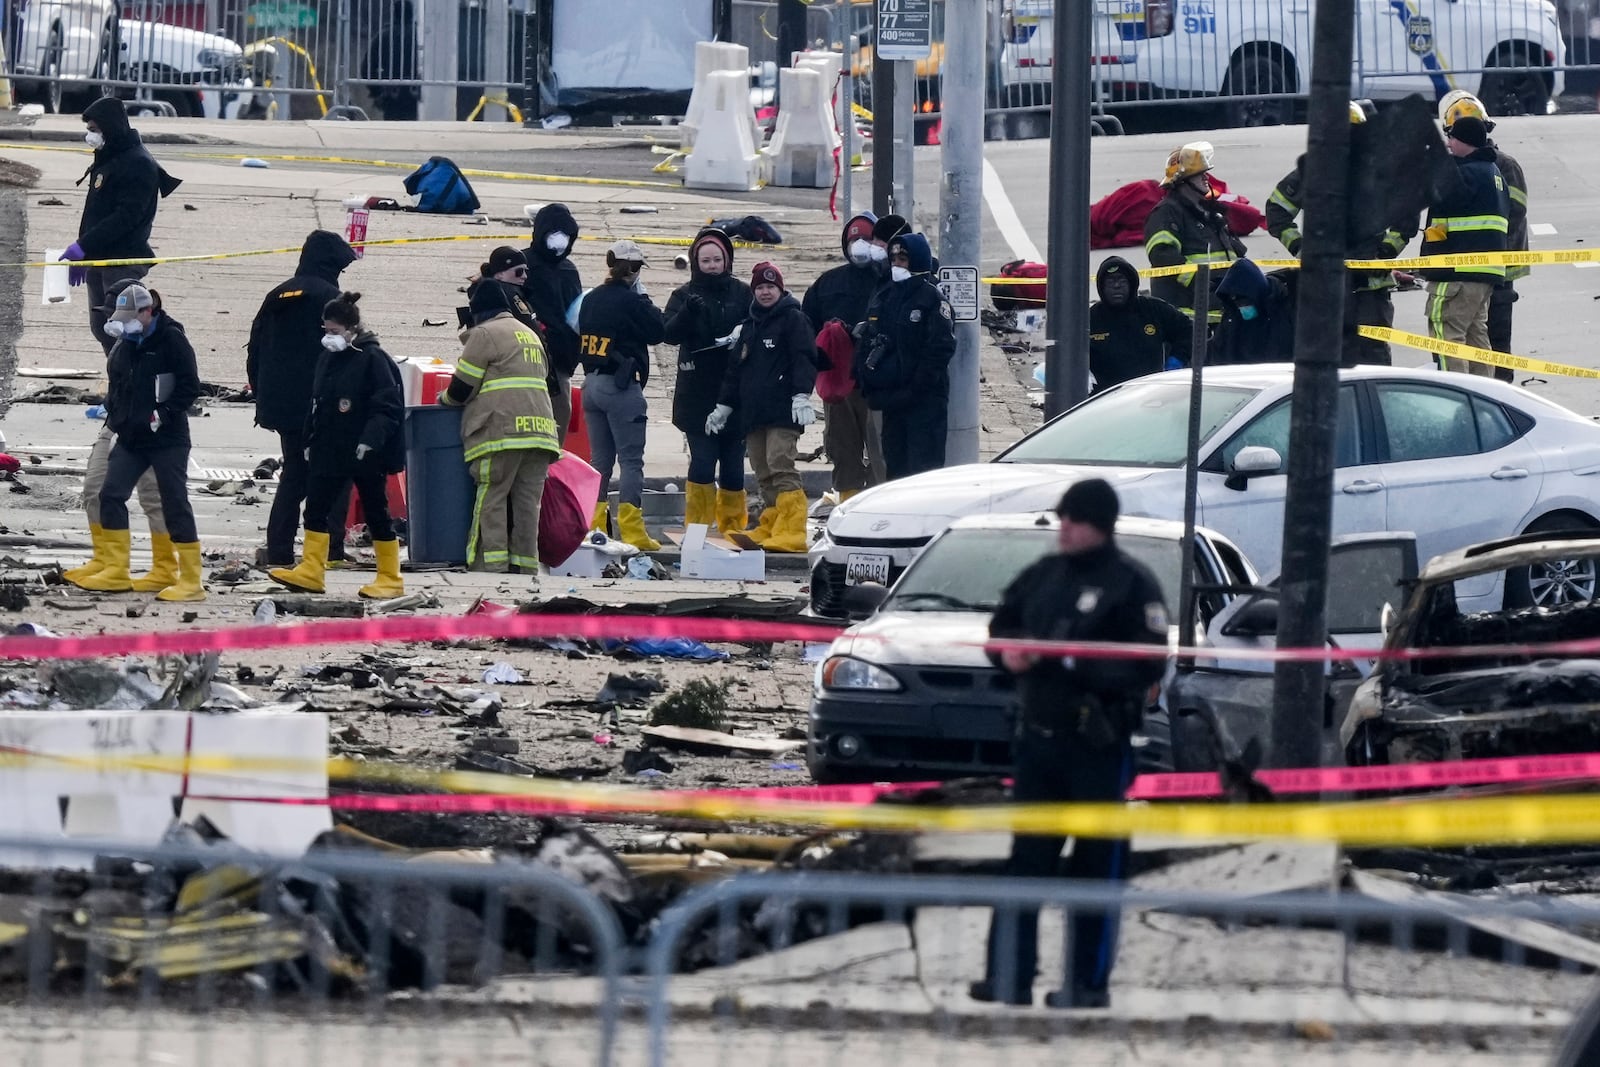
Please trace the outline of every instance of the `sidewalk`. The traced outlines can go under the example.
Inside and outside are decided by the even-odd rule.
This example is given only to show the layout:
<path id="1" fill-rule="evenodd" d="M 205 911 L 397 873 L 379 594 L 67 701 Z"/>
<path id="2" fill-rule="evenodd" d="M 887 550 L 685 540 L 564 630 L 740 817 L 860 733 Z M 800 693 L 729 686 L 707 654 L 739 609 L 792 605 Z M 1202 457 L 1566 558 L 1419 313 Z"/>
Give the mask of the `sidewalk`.
<path id="1" fill-rule="evenodd" d="M 630 174 L 663 158 L 650 152 L 650 141 L 674 142 L 669 132 L 647 128 L 601 131 L 528 131 L 514 125 L 318 122 L 252 123 L 141 118 L 136 127 L 153 138 L 172 133 L 205 144 L 152 144 L 152 153 L 185 184 L 161 204 L 151 242 L 161 256 L 290 248 L 288 253 L 156 265 L 148 277 L 192 338 L 203 381 L 238 387 L 244 383 L 244 344 L 262 296 L 294 271 L 298 247 L 311 228 L 343 229 L 346 196 L 400 195 L 408 164 L 386 167 L 351 163 L 395 154 L 454 153 L 470 168 L 472 153 L 516 151 L 518 174 L 555 169 L 602 171 L 626 158 Z M 583 232 L 573 258 L 590 286 L 603 279 L 605 246 L 620 237 L 687 239 L 709 219 L 763 213 L 786 237 L 780 250 L 739 249 L 734 270 L 744 274 L 758 258 L 777 258 L 799 295 L 809 281 L 838 262 L 838 224 L 826 212 L 827 191 L 816 189 L 813 208 L 763 205 L 762 194 L 706 194 L 675 188 L 672 174 L 645 185 L 593 185 L 580 176 L 540 182 L 473 178 L 489 224 L 475 227 L 466 218 L 373 211 L 368 231 L 371 239 L 449 237 L 453 240 L 375 248 L 342 276 L 346 287 L 363 293 L 362 311 L 392 356 L 453 359 L 459 350 L 454 310 L 477 266 L 497 243 L 526 246 L 530 233 L 524 205 L 559 199 L 571 205 Z M 43 172 L 38 186 L 27 193 L 27 259 L 72 240 L 83 193 L 74 185 L 89 160 L 77 116 L 43 116 L 26 128 L 35 141 L 18 141 L 16 126 L 0 127 L 0 157 L 22 159 Z M 68 305 L 41 305 L 41 271 L 24 273 L 18 367 L 100 370 L 103 356 L 89 334 L 81 289 Z M 0 421 L 11 451 L 78 463 L 98 430 L 77 407 L 21 403 Z M 256 428 L 248 406 L 217 404 L 193 424 L 196 467 L 249 470 L 277 450 L 276 436 Z M 645 464 L 648 485 L 682 489 L 688 458 L 683 436 L 669 423 L 676 350 L 658 345 L 646 394 L 651 408 Z M 981 452 L 987 457 L 1023 434 L 1037 418 L 1007 357 L 986 343 Z M 39 532 L 77 530 L 76 480 L 31 478 L 39 493 L 7 502 L 21 506 L 16 523 Z M 203 542 L 258 544 L 266 507 L 247 510 L 196 498 Z M 644 280 L 658 306 L 688 275 L 673 268 L 673 246 L 655 245 Z M 811 498 L 829 484 L 830 464 L 820 460 L 799 464 Z M 238 156 L 308 155 L 315 161 L 271 160 L 268 169 L 243 168 Z M 821 424 L 802 435 L 801 453 L 821 450 Z M 53 383 L 49 378 L 17 378 L 18 397 Z M 91 380 L 70 383 L 91 390 L 99 386 Z"/>

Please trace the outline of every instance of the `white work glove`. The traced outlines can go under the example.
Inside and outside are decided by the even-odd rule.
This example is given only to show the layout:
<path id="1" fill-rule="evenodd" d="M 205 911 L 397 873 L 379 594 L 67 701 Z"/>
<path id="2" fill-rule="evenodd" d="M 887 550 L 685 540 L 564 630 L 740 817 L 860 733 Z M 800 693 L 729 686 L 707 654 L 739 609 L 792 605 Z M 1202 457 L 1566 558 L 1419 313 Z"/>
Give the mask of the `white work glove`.
<path id="1" fill-rule="evenodd" d="M 712 436 L 717 435 L 727 426 L 733 410 L 730 405 L 718 404 L 708 416 L 705 425 L 705 433 Z"/>
<path id="2" fill-rule="evenodd" d="M 735 325 L 733 329 L 728 335 L 715 339 L 714 344 L 718 346 L 722 346 L 730 348 L 737 344 L 742 330 L 742 324 Z"/>
<path id="3" fill-rule="evenodd" d="M 811 425 L 816 419 L 816 410 L 811 401 L 809 394 L 796 394 L 792 396 L 791 407 L 791 414 L 793 422 L 802 427 Z"/>
<path id="4" fill-rule="evenodd" d="M 311 459 L 311 449 L 309 445 L 303 449 L 303 454 L 305 461 L 309 463 Z"/>
<path id="5" fill-rule="evenodd" d="M 362 443 L 356 445 L 356 457 L 358 462 L 363 461 L 368 453 L 372 450 L 372 446 Z"/>

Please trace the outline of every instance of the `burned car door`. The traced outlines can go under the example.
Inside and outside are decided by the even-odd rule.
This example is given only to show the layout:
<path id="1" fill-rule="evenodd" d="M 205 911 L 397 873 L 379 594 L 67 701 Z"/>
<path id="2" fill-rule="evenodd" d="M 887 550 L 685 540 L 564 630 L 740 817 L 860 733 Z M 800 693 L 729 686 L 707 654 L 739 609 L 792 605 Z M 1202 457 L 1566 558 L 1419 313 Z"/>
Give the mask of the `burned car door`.
<path id="1" fill-rule="evenodd" d="M 1221 753 L 1235 758 L 1254 737 L 1273 763 L 1271 719 L 1274 664 L 1270 659 L 1254 659 L 1236 654 L 1276 648 L 1277 574 L 1271 575 L 1255 594 L 1238 596 L 1211 621 L 1206 633 L 1206 646 L 1234 654 L 1198 658 L 1180 668 L 1170 681 L 1166 704 L 1174 712 L 1171 725 L 1174 768 L 1179 771 L 1215 770 Z M 1352 534 L 1337 539 L 1330 551 L 1327 617 L 1330 647 L 1376 649 L 1382 644 L 1386 607 L 1398 607 L 1418 572 L 1415 536 L 1409 533 Z M 1372 669 L 1372 660 L 1333 660 L 1328 667 L 1328 697 L 1322 716 L 1323 766 L 1344 763 L 1338 732 L 1352 693 Z"/>

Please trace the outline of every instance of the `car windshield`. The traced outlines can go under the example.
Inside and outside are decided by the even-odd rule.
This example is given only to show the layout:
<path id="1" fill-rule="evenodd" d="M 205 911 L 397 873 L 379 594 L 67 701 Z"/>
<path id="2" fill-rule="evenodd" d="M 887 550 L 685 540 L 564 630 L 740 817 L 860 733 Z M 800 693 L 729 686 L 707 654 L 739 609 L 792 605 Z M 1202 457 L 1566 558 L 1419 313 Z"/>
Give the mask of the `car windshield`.
<path id="1" fill-rule="evenodd" d="M 1056 532 L 1053 526 L 999 529 L 961 529 L 949 531 L 931 544 L 897 582 L 881 611 L 971 611 L 989 613 L 996 609 L 1005 590 L 1026 567 L 1056 548 Z M 1178 540 L 1144 535 L 1118 535 L 1117 546 L 1153 571 L 1169 606 L 1178 603 L 1180 579 Z"/>
<path id="2" fill-rule="evenodd" d="M 1181 467 L 1187 451 L 1189 382 L 1168 380 L 1157 382 L 1132 382 L 1103 394 L 1032 433 L 998 458 L 997 462 L 1063 463 L 1165 467 Z M 1257 390 L 1242 387 L 1202 385 L 1201 440 L 1202 445 L 1254 397 Z"/>

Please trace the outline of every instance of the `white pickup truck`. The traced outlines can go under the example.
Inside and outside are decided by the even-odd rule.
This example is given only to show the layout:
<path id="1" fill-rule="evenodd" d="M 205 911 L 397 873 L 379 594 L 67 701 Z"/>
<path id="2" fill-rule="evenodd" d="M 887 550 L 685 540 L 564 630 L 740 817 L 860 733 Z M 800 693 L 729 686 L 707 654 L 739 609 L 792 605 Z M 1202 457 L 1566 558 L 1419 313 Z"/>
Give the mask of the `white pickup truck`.
<path id="1" fill-rule="evenodd" d="M 1289 121 L 1309 87 L 1314 0 L 1089 0 L 1094 6 L 1092 60 L 1096 88 L 1104 102 L 1158 99 L 1223 98 L 1230 125 L 1259 125 Z M 1356 16 L 1352 96 L 1383 101 L 1420 93 L 1439 99 L 1456 87 L 1474 92 L 1494 114 L 1545 114 L 1562 88 L 1565 51 L 1554 5 L 1547 0 L 1354 0 Z M 1053 56 L 1053 0 L 1009 0 L 998 78 L 1008 101 L 1047 103 Z"/>
<path id="2" fill-rule="evenodd" d="M 78 110 L 92 98 L 109 93 L 125 97 L 143 96 L 170 104 L 180 117 L 240 118 L 258 111 L 255 86 L 248 76 L 242 46 L 228 38 L 168 24 L 121 19 L 113 0 L 30 0 L 19 13 L 10 50 L 12 73 L 20 92 L 42 102 L 48 111 Z M 111 85 L 115 82 L 138 82 L 142 89 Z"/>

